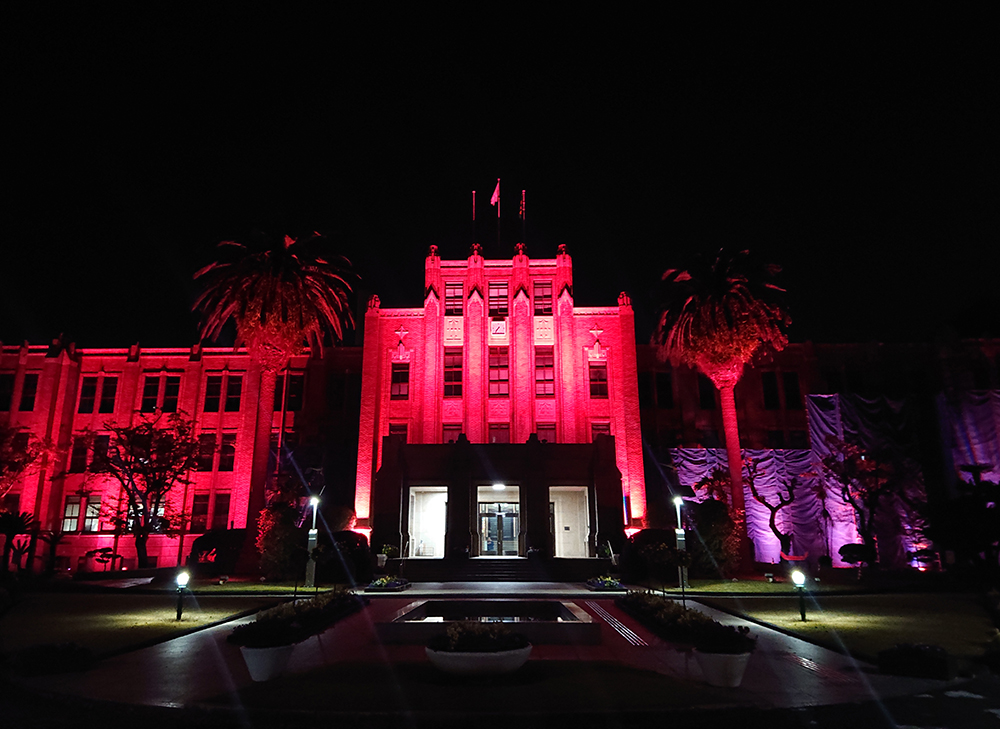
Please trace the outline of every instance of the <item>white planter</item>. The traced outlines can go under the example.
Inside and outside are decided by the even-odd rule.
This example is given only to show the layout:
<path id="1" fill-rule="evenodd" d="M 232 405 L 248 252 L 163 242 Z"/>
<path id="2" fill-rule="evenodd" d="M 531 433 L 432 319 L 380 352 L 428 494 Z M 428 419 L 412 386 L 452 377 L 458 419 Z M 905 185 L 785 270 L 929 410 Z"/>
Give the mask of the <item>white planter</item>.
<path id="1" fill-rule="evenodd" d="M 377 554 L 377 566 L 381 569 L 385 567 L 388 557 L 386 554 Z"/>
<path id="2" fill-rule="evenodd" d="M 294 650 L 295 644 L 274 647 L 258 648 L 241 647 L 240 649 L 249 672 L 253 681 L 257 682 L 269 680 L 276 677 L 282 673 L 287 665 Z"/>
<path id="3" fill-rule="evenodd" d="M 706 681 L 712 686 L 725 687 L 738 687 L 742 681 L 751 653 L 732 654 L 703 653 L 694 649 L 694 654 Z"/>
<path id="4" fill-rule="evenodd" d="M 507 651 L 493 652 L 458 652 L 436 651 L 427 648 L 426 653 L 432 665 L 436 668 L 446 673 L 458 675 L 497 675 L 511 673 L 519 669 L 528 660 L 533 646 L 529 645 L 524 648 Z"/>

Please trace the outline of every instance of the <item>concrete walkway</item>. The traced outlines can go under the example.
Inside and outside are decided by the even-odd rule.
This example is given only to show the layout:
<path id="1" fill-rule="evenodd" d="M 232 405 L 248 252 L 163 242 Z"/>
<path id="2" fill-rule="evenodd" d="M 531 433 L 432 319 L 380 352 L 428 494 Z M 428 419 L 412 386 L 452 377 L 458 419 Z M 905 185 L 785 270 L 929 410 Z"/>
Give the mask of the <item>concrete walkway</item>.
<path id="1" fill-rule="evenodd" d="M 536 645 L 531 661 L 609 663 L 652 672 L 689 686 L 682 697 L 654 705 L 658 711 L 717 712 L 736 709 L 783 710 L 871 701 L 879 703 L 895 697 L 913 696 L 957 686 L 961 683 L 882 676 L 871 666 L 759 625 L 749 625 L 759 642 L 742 685 L 736 689 L 711 689 L 704 684 L 699 666 L 689 655 L 672 649 L 614 606 L 613 595 L 586 591 L 582 586 L 557 583 L 476 583 L 420 583 L 404 593 L 372 594 L 372 604 L 319 637 L 298 645 L 285 675 L 295 676 L 333 665 L 379 666 L 390 672 L 397 665 L 427 664 L 421 645 L 381 645 L 374 636 L 374 622 L 388 619 L 403 606 L 423 597 L 539 597 L 572 600 L 602 625 L 602 644 L 594 646 Z M 87 673 L 24 679 L 22 685 L 39 694 L 122 705 L 153 706 L 212 713 L 238 711 L 248 723 L 246 702 L 235 697 L 254 689 L 238 649 L 224 641 L 232 627 L 243 619 L 102 661 Z M 314 706 L 295 705 L 294 711 L 325 715 L 369 711 L 369 706 L 333 711 L 328 697 L 318 696 Z M 726 624 L 749 624 L 741 620 L 689 601 L 691 605 Z M 554 698 L 545 711 L 559 712 L 567 708 Z M 267 690 L 266 685 L 256 684 L 259 693 Z"/>

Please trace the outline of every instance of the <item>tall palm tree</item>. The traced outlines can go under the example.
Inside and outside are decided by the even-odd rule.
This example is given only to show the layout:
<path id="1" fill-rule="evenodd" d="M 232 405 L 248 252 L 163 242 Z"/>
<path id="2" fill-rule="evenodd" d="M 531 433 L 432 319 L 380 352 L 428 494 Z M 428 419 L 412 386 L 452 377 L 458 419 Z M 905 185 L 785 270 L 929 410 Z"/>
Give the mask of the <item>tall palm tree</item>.
<path id="1" fill-rule="evenodd" d="M 782 270 L 775 264 L 754 265 L 747 250 L 732 255 L 720 250 L 711 258 L 699 258 L 689 269 L 668 269 L 661 278 L 667 285 L 667 295 L 653 339 L 659 347 L 662 358 L 692 366 L 709 378 L 719 391 L 732 491 L 730 504 L 734 517 L 741 526 L 745 559 L 749 557 L 749 545 L 746 538 L 745 503 L 742 479 L 742 463 L 734 391 L 746 365 L 763 346 L 779 352 L 788 342 L 783 330 L 792 321 L 784 309 L 773 301 L 773 292 L 784 292 L 769 280 Z"/>
<path id="2" fill-rule="evenodd" d="M 334 344 L 341 342 L 346 328 L 353 325 L 348 298 L 355 275 L 348 260 L 329 251 L 326 239 L 316 232 L 300 238 L 285 237 L 266 242 L 263 250 L 252 251 L 242 244 L 231 241 L 220 242 L 218 260 L 198 271 L 193 278 L 202 280 L 204 289 L 192 308 L 202 312 L 200 331 L 202 339 L 216 339 L 226 323 L 232 318 L 236 327 L 235 347 L 245 345 L 251 358 L 261 369 L 247 520 L 248 542 L 253 545 L 258 517 L 265 504 L 265 486 L 277 374 L 293 356 L 302 352 L 306 343 L 316 350 L 322 350 L 324 337 L 329 334 Z"/>

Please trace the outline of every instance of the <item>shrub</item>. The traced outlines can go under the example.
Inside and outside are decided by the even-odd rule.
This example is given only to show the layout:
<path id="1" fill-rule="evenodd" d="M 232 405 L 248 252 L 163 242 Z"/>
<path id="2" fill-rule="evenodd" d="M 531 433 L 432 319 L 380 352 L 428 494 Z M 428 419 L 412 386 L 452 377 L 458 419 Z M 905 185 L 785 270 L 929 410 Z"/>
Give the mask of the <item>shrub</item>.
<path id="1" fill-rule="evenodd" d="M 254 621 L 235 628 L 227 639 L 232 644 L 248 647 L 270 647 L 300 642 L 313 635 L 321 633 L 340 620 L 367 605 L 369 600 L 346 590 L 337 589 L 306 599 L 290 601 L 258 613 Z"/>
<path id="2" fill-rule="evenodd" d="M 725 626 L 700 611 L 685 608 L 679 604 L 648 591 L 630 591 L 623 597 L 616 600 L 617 605 L 632 615 L 663 640 L 681 644 L 693 644 L 700 651 L 708 653 L 738 653 L 749 652 L 754 649 L 756 639 L 749 636 L 748 629 Z"/>
<path id="3" fill-rule="evenodd" d="M 497 652 L 521 649 L 531 645 L 524 635 L 514 632 L 502 623 L 489 623 L 465 621 L 449 626 L 445 634 L 437 636 L 429 642 L 428 647 L 432 650 L 450 652 Z"/>
<path id="4" fill-rule="evenodd" d="M 38 676 L 72 672 L 79 672 L 87 670 L 94 663 L 94 657 L 90 650 L 75 643 L 43 644 L 28 647 L 17 652 L 14 657 L 13 664 L 16 671 L 25 676 Z"/>

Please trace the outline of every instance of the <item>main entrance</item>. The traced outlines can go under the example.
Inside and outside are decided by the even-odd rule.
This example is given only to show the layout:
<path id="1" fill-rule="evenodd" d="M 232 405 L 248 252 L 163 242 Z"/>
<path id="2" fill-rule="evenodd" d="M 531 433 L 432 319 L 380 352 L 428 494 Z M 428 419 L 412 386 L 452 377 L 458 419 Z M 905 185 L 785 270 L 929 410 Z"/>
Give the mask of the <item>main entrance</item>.
<path id="1" fill-rule="evenodd" d="M 484 557 L 493 556 L 519 556 L 520 514 L 519 489 L 515 486 L 508 486 L 501 484 L 495 484 L 491 487 L 478 487 L 478 507 L 479 555 Z"/>

